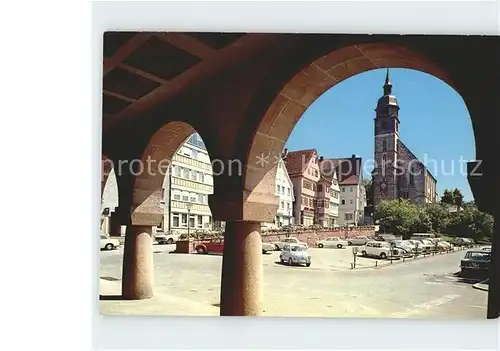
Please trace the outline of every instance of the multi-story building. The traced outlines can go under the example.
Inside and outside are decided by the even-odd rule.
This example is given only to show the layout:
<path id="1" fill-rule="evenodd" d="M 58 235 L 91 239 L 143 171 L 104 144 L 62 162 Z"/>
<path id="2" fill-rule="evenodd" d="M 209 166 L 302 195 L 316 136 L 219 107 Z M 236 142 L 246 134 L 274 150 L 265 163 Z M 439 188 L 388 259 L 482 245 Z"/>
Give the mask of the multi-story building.
<path id="1" fill-rule="evenodd" d="M 335 171 L 337 176 L 340 190 L 340 197 L 338 221 L 338 225 L 343 226 L 353 226 L 362 225 L 364 221 L 364 209 L 366 205 L 366 194 L 363 182 L 362 166 L 362 159 L 352 155 L 352 158 L 347 158 L 325 159 L 322 164 L 322 168 L 327 172 L 332 172 L 332 166 Z"/>
<path id="2" fill-rule="evenodd" d="M 374 156 L 375 166 L 372 174 L 375 210 L 380 201 L 401 198 L 409 199 L 414 204 L 422 206 L 427 203 L 432 203 L 437 201 L 436 185 L 437 181 L 427 168 L 410 150 L 402 141 L 399 134 L 399 106 L 396 98 L 392 93 L 392 85 L 389 78 L 388 69 L 383 88 L 384 94 L 378 101 L 376 109 L 376 116 L 374 122 L 374 135 L 375 143 Z"/>
<path id="3" fill-rule="evenodd" d="M 180 232 L 186 232 L 189 224 L 190 230 L 210 230 L 213 226 L 211 212 L 208 203 L 208 195 L 213 193 L 212 165 L 206 148 L 201 138 L 198 134 L 193 134 L 186 141 L 177 151 L 172 158 L 172 166 L 169 174 L 165 179 L 164 185 L 165 201 L 165 212 L 163 226 L 163 230 L 170 230 Z M 189 212 L 187 204 L 192 204 Z"/>
<path id="4" fill-rule="evenodd" d="M 278 197 L 278 207 L 276 216 L 273 223 L 262 223 L 262 227 L 273 228 L 278 228 L 287 225 L 294 225 L 293 208 L 293 203 L 295 199 L 294 194 L 293 184 L 289 176 L 283 160 L 279 160 L 277 164 L 275 192 L 274 194 Z"/>
<path id="5" fill-rule="evenodd" d="M 335 227 L 339 226 L 338 221 L 339 215 L 340 193 L 340 188 L 335 169 L 332 175 L 331 195 L 330 200 L 330 220 L 329 227 Z"/>
<path id="6" fill-rule="evenodd" d="M 279 204 L 276 217 L 275 224 L 279 227 L 286 225 L 294 225 L 293 208 L 293 203 L 295 200 L 294 193 L 293 184 L 289 176 L 283 160 L 280 160 L 277 166 L 275 195 L 279 197 Z"/>
<path id="7" fill-rule="evenodd" d="M 322 173 L 319 166 L 323 158 L 318 158 L 317 151 L 313 149 L 288 152 L 285 148 L 284 158 L 285 164 L 290 178 L 293 184 L 295 199 L 293 210 L 296 224 L 300 224 L 306 226 L 314 225 L 329 226 L 332 221 L 330 211 L 331 188 L 333 177 L 330 175 Z"/>

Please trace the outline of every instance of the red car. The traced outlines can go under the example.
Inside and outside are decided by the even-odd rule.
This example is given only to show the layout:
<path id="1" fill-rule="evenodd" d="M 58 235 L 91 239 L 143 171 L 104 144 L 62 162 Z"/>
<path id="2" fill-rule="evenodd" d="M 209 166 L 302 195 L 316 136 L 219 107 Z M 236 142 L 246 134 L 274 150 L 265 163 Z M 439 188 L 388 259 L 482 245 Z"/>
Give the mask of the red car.
<path id="1" fill-rule="evenodd" d="M 199 244 L 195 247 L 195 249 L 199 254 L 218 253 L 222 254 L 223 253 L 224 245 L 224 239 L 222 238 L 216 238 L 207 242 L 203 242 Z"/>

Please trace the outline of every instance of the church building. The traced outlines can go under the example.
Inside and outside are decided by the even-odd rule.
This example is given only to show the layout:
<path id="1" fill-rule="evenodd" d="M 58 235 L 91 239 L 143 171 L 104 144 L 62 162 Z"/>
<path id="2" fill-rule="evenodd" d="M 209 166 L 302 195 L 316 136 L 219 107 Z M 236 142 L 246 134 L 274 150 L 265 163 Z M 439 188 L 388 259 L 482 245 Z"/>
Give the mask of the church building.
<path id="1" fill-rule="evenodd" d="M 383 200 L 391 200 L 404 197 L 419 206 L 429 203 L 436 202 L 437 197 L 436 188 L 437 181 L 431 173 L 401 140 L 399 134 L 399 106 L 396 98 L 392 93 L 392 85 L 389 78 L 389 69 L 387 72 L 384 87 L 384 95 L 378 100 L 374 122 L 374 138 L 375 142 L 374 153 L 374 169 L 372 173 L 374 204 L 375 208 Z"/>

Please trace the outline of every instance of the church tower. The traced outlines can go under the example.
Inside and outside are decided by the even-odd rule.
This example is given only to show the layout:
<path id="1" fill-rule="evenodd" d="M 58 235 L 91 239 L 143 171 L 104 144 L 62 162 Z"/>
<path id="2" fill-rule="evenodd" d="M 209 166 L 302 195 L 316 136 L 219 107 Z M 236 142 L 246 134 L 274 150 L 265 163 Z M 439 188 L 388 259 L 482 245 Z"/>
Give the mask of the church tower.
<path id="1" fill-rule="evenodd" d="M 399 107 L 395 96 L 392 95 L 392 86 L 389 76 L 389 69 L 387 69 L 385 81 L 383 88 L 383 96 L 379 99 L 375 110 L 376 114 L 374 121 L 374 169 L 372 173 L 374 204 L 375 208 L 381 200 L 391 200 L 398 198 L 397 187 L 397 175 L 396 168 L 398 160 L 399 118 Z"/>

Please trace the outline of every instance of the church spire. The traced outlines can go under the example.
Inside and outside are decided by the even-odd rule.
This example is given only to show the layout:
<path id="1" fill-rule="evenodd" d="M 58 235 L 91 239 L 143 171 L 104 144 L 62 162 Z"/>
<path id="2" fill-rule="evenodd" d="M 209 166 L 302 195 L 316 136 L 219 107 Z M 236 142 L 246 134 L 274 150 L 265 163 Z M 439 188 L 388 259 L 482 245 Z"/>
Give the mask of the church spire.
<path id="1" fill-rule="evenodd" d="M 392 93 L 392 83 L 390 82 L 389 75 L 389 69 L 387 68 L 386 76 L 385 81 L 384 88 L 384 95 L 391 95 Z"/>

